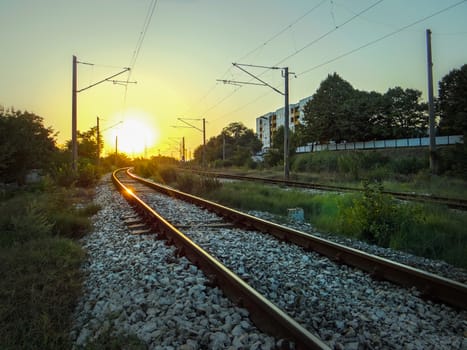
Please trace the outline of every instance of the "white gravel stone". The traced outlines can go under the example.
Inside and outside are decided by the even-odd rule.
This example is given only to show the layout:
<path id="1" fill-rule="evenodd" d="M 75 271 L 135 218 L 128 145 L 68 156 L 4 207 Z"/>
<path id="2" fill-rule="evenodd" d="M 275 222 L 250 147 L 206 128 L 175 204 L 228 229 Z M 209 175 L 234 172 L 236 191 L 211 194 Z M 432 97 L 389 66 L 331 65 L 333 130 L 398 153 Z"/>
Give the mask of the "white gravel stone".
<path id="1" fill-rule="evenodd" d="M 259 332 L 249 319 L 247 311 L 237 307 L 224 297 L 221 291 L 217 288 L 208 287 L 207 279 L 200 270 L 183 257 L 177 258 L 174 253 L 174 248 L 166 245 L 164 241 L 157 240 L 151 235 L 131 235 L 123 220 L 135 214 L 109 181 L 109 177 L 105 177 L 96 189 L 95 202 L 103 207 L 94 217 L 94 231 L 82 240 L 82 244 L 87 253 L 87 259 L 82 268 L 85 274 L 84 291 L 75 311 L 74 326 L 70 335 L 76 349 L 82 348 L 106 330 L 121 335 L 135 335 L 150 349 L 224 349 L 239 341 L 230 331 L 236 327 L 255 335 L 250 341 L 248 337 L 241 338 L 241 342 L 245 348 L 259 345 L 263 349 L 273 349 L 275 345 L 274 338 Z"/>
<path id="2" fill-rule="evenodd" d="M 384 348 L 397 349 L 461 349 L 467 330 L 466 324 L 467 312 L 457 310 L 442 304 L 437 304 L 421 299 L 417 289 L 405 289 L 384 281 L 375 281 L 367 274 L 345 265 L 339 265 L 313 252 L 307 252 L 297 246 L 278 241 L 270 236 L 258 232 L 227 228 L 217 229 L 203 227 L 203 223 L 219 222 L 220 218 L 214 214 L 186 203 L 157 194 L 144 193 L 143 197 L 165 217 L 175 225 L 193 226 L 182 231 L 198 244 L 217 258 L 265 296 L 332 347 L 346 349 Z M 443 275 L 445 264 L 429 264 L 427 259 L 420 259 L 419 267 L 430 266 L 433 273 L 437 266 L 442 266 L 439 271 Z M 399 260 L 415 261 L 416 257 L 403 257 L 404 253 L 392 253 L 384 255 L 396 256 Z M 232 332 L 241 335 L 242 324 L 232 327 Z M 367 245 L 367 251 L 378 255 L 379 249 L 374 251 Z M 458 269 L 461 277 L 466 273 Z"/>

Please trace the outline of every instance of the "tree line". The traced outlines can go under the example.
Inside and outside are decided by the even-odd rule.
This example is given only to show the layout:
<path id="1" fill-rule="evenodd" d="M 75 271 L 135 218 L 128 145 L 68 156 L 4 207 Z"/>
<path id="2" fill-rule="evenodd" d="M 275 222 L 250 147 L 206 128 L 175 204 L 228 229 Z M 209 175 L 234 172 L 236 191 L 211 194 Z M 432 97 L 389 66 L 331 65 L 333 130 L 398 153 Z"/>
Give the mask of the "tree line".
<path id="1" fill-rule="evenodd" d="M 304 124 L 296 125 L 294 132 L 289 131 L 290 151 L 292 156 L 295 148 L 312 142 L 327 143 L 333 141 L 338 143 L 344 141 L 352 142 L 385 139 L 419 137 L 428 136 L 428 104 L 421 101 L 422 92 L 414 89 L 398 87 L 389 88 L 385 93 L 361 91 L 355 88 L 335 72 L 323 80 L 311 99 L 304 107 Z M 439 135 L 465 135 L 467 131 L 467 64 L 458 69 L 454 69 L 442 78 L 439 84 L 439 96 L 435 103 L 435 107 L 438 124 L 436 130 Z M 240 165 L 251 164 L 251 157 L 262 147 L 255 139 L 253 130 L 249 130 L 242 123 L 233 123 L 223 129 L 220 135 L 211 138 L 206 146 L 206 162 L 213 164 Z M 264 157 L 265 165 L 275 165 L 283 162 L 283 147 L 284 129 L 281 125 L 272 135 L 272 146 Z M 202 162 L 202 146 L 198 146 L 194 153 L 195 161 Z"/>

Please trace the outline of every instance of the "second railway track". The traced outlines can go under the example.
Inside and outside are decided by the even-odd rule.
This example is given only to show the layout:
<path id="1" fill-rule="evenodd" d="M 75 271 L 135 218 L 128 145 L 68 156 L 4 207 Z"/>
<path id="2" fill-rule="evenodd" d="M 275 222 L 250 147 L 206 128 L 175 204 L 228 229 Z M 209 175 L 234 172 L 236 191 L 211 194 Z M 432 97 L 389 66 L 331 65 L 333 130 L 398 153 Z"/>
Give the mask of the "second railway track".
<path id="1" fill-rule="evenodd" d="M 357 188 L 334 185 L 327 185 L 308 182 L 275 179 L 252 176 L 247 176 L 198 170 L 190 169 L 189 171 L 201 175 L 243 181 L 249 181 L 277 185 L 291 187 L 324 191 L 347 192 L 359 192 L 364 191 L 360 188 Z M 403 192 L 387 191 L 382 191 L 382 193 L 390 195 L 401 200 L 422 202 L 445 205 L 451 208 L 463 210 L 467 210 L 467 200 L 459 198 L 449 198 L 440 196 Z M 187 169 L 182 170 L 187 171 Z"/>
<path id="2" fill-rule="evenodd" d="M 345 265 L 338 264 L 314 252 L 307 251 L 296 245 L 281 242 L 254 230 L 234 228 L 220 217 L 203 209 L 180 202 L 168 201 L 167 197 L 149 191 L 131 179 L 130 185 L 142 199 L 173 224 L 178 227 L 195 242 L 215 257 L 249 284 L 285 311 L 300 325 L 333 347 L 356 348 L 396 348 L 404 346 L 415 348 L 461 348 L 467 325 L 465 310 L 455 310 L 440 304 L 422 300 L 421 293 L 414 288 L 402 288 L 391 283 L 374 280 L 371 275 Z M 459 299 L 465 297 L 466 287 L 459 283 L 440 278 L 429 287 L 424 281 L 424 293 L 434 292 L 435 298 L 452 298 L 451 292 L 439 291 L 443 284 L 451 283 Z M 394 277 L 380 266 L 372 270 L 374 276 L 381 278 Z M 346 263 L 349 258 L 344 252 L 338 259 Z M 420 272 L 415 272 L 413 279 L 420 279 Z M 179 253 L 190 255 L 183 247 Z M 427 274 L 431 282 L 437 277 Z M 465 309 L 465 302 L 456 306 Z M 407 284 L 405 276 L 400 283 Z M 255 225 L 242 222 L 251 228 Z M 238 217 L 233 220 L 243 221 Z M 440 323 L 446 326 L 439 328 Z M 307 247 L 313 249 L 313 245 Z"/>

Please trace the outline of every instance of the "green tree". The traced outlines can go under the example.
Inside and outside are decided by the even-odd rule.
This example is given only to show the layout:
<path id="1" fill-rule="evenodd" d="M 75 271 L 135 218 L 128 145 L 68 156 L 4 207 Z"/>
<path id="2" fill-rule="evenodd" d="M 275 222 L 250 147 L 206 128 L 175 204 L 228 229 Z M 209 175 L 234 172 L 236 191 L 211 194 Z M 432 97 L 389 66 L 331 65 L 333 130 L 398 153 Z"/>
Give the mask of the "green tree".
<path id="1" fill-rule="evenodd" d="M 381 102 L 381 94 L 374 92 L 370 92 L 355 90 L 343 104 L 343 109 L 347 112 L 346 117 L 338 121 L 338 125 L 340 132 L 344 139 L 350 142 L 371 140 L 375 138 L 375 131 L 374 124 L 381 114 L 381 110 L 380 106 Z"/>
<path id="2" fill-rule="evenodd" d="M 97 127 L 93 127 L 87 131 L 83 132 L 77 131 L 78 152 L 78 156 L 81 157 L 86 158 L 90 160 L 97 160 L 97 144 L 98 146 L 97 137 Z M 100 151 L 102 151 L 104 145 L 103 144 L 102 136 L 99 134 L 100 141 L 99 145 L 100 147 Z M 67 147 L 69 151 L 71 151 L 72 145 L 71 140 L 67 142 Z"/>
<path id="3" fill-rule="evenodd" d="M 233 122 L 222 130 L 221 134 L 210 138 L 206 144 L 206 162 L 213 162 L 222 159 L 224 151 L 225 153 L 225 158 L 229 163 L 240 166 L 245 164 L 249 158 L 260 150 L 262 146 L 261 142 L 254 133 L 253 130 L 249 129 L 241 123 L 237 122 Z M 197 161 L 201 163 L 203 146 L 199 146 L 194 152 L 194 156 Z"/>
<path id="4" fill-rule="evenodd" d="M 342 125 L 347 124 L 348 112 L 348 105 L 347 103 L 354 94 L 355 91 L 351 84 L 344 80 L 336 72 L 321 82 L 320 86 L 314 95 L 312 100 L 307 103 L 304 108 L 304 116 L 305 128 L 309 136 L 311 141 L 318 141 L 322 143 L 326 143 L 333 140 L 338 142 L 347 138 L 343 133 Z"/>
<path id="5" fill-rule="evenodd" d="M 19 183 L 24 183 L 26 174 L 33 168 L 47 169 L 50 165 L 53 154 L 57 151 L 55 137 L 56 136 L 51 128 L 44 127 L 43 122 L 43 118 L 27 111 L 13 111 L 7 112 L 3 111 L 0 116 L 0 181 L 16 181 Z"/>
<path id="6" fill-rule="evenodd" d="M 420 102 L 421 95 L 421 91 L 410 89 L 403 89 L 399 87 L 389 89 L 382 97 L 381 113 L 375 122 L 375 127 L 380 131 L 381 135 L 375 134 L 376 137 L 389 138 L 387 137 L 399 138 L 418 137 L 426 135 L 428 124 L 427 105 Z"/>
<path id="7" fill-rule="evenodd" d="M 467 135 L 467 99 L 466 95 L 467 87 L 467 64 L 464 64 L 461 68 L 453 70 L 443 77 L 439 84 L 439 106 L 440 122 L 439 127 L 441 135 L 453 135 L 458 134 Z"/>

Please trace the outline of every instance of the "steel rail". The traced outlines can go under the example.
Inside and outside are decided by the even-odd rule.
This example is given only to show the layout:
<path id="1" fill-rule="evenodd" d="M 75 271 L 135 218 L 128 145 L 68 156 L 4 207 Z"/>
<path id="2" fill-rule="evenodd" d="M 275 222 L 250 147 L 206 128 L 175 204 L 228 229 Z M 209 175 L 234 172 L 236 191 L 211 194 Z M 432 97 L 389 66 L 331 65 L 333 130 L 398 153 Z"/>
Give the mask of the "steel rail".
<path id="1" fill-rule="evenodd" d="M 265 178 L 261 177 L 238 175 L 223 173 L 212 172 L 190 169 L 182 169 L 188 171 L 202 175 L 229 179 L 251 181 L 301 188 L 314 189 L 326 191 L 362 192 L 364 189 L 333 185 L 326 185 L 306 182 Z M 459 198 L 450 198 L 446 197 L 411 193 L 389 191 L 383 190 L 381 193 L 390 195 L 396 198 L 403 200 L 443 204 L 453 208 L 467 210 L 467 200 Z"/>
<path id="2" fill-rule="evenodd" d="M 146 180 L 128 171 L 128 175 L 134 179 L 169 196 L 184 200 L 205 208 L 244 227 L 271 234 L 279 239 L 296 244 L 306 249 L 315 251 L 337 262 L 346 264 L 367 272 L 376 279 L 383 279 L 409 288 L 414 287 L 420 291 L 423 297 L 463 309 L 467 309 L 467 285 L 462 283 L 380 257 L 293 229 L 261 219 L 198 197 L 179 191 L 169 187 Z"/>
<path id="3" fill-rule="evenodd" d="M 177 247 L 177 254 L 186 256 L 192 262 L 203 270 L 213 284 L 218 285 L 231 300 L 250 311 L 250 317 L 259 329 L 276 337 L 280 337 L 291 340 L 295 343 L 297 349 L 330 349 L 325 343 L 304 328 L 288 315 L 250 286 L 234 273 L 218 261 L 171 224 L 143 201 L 118 179 L 117 174 L 129 168 L 116 169 L 112 175 L 112 181 L 125 198 L 157 230 L 157 234 L 166 239 Z M 133 179 L 135 177 L 127 172 Z"/>

